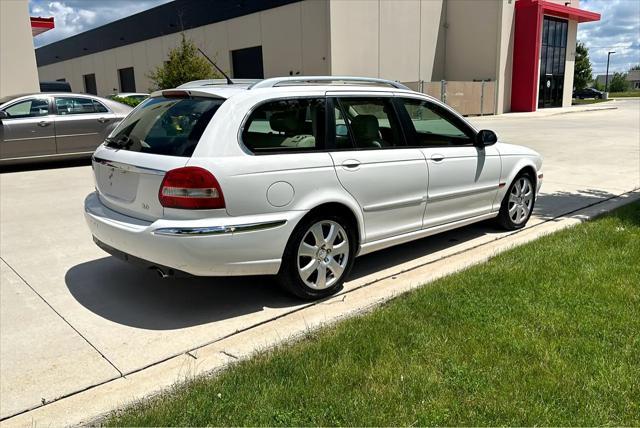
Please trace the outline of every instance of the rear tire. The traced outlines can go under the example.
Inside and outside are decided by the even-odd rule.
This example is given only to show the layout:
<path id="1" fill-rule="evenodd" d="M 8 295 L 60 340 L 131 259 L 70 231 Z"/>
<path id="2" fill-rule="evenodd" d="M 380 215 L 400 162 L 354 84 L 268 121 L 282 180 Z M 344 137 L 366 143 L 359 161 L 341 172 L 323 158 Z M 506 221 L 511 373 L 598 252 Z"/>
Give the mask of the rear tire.
<path id="1" fill-rule="evenodd" d="M 295 228 L 286 246 L 277 280 L 284 289 L 298 297 L 309 300 L 320 299 L 331 295 L 340 290 L 353 265 L 356 248 L 356 239 L 355 226 L 340 216 L 323 213 L 318 213 L 307 217 Z"/>
<path id="2" fill-rule="evenodd" d="M 499 225 L 506 230 L 515 230 L 523 228 L 528 221 L 533 211 L 535 200 L 535 187 L 533 178 L 529 172 L 521 172 L 515 177 L 503 199 L 497 220 Z"/>

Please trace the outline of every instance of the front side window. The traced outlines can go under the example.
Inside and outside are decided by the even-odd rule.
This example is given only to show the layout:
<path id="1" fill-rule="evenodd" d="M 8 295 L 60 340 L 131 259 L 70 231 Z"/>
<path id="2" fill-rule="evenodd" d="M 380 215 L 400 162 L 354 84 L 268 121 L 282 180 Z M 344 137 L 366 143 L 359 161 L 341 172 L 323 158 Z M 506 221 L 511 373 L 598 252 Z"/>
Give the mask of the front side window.
<path id="1" fill-rule="evenodd" d="M 347 97 L 338 99 L 335 111 L 336 135 L 336 148 L 343 148 L 346 144 L 347 133 L 351 136 L 351 143 L 357 149 L 373 149 L 393 147 L 403 145 L 401 130 L 390 98 L 354 98 Z"/>
<path id="2" fill-rule="evenodd" d="M 195 149 L 205 129 L 219 108 L 225 100 L 220 98 L 198 97 L 161 97 L 149 98 L 141 104 L 121 122 L 107 141 L 107 146 L 119 149 L 146 153 L 175 156 L 190 157 Z"/>
<path id="3" fill-rule="evenodd" d="M 12 105 L 4 109 L 8 116 L 8 118 L 23 118 L 45 116 L 49 114 L 49 101 L 45 98 L 33 98 L 31 99 L 25 100 Z"/>
<path id="4" fill-rule="evenodd" d="M 255 153 L 302 151 L 320 150 L 325 148 L 325 98 L 310 98 L 308 99 L 287 99 L 268 102 L 259 106 L 252 112 L 243 129 L 242 138 L 243 142 L 248 149 Z"/>
<path id="5" fill-rule="evenodd" d="M 55 100 L 57 114 L 60 115 L 88 114 L 97 112 L 96 106 L 91 98 L 69 97 L 56 97 Z"/>
<path id="6" fill-rule="evenodd" d="M 468 144 L 472 142 L 471 137 L 471 131 L 464 126 L 460 121 L 444 110 L 425 100 L 411 99 L 402 99 L 401 103 L 404 107 L 413 126 L 415 131 L 413 137 L 410 138 L 409 145 L 420 147 L 451 145 Z"/>

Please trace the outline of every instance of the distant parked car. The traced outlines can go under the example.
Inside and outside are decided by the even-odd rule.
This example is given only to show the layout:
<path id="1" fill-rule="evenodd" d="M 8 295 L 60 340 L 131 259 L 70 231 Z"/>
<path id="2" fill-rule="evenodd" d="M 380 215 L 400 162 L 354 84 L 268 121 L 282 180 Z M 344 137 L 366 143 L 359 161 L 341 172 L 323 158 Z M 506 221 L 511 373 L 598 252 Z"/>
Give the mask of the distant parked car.
<path id="1" fill-rule="evenodd" d="M 127 98 L 135 100 L 140 102 L 149 97 L 149 93 L 133 93 L 127 92 L 129 93 L 121 93 L 111 94 L 107 95 L 107 98 L 112 99 L 116 97 L 123 98 Z"/>
<path id="2" fill-rule="evenodd" d="M 40 91 L 44 93 L 53 92 L 72 92 L 71 86 L 68 82 L 54 81 L 44 81 L 39 83 L 40 87 Z"/>
<path id="3" fill-rule="evenodd" d="M 599 99 L 603 99 L 604 95 L 604 93 L 594 88 L 585 88 L 581 90 L 574 91 L 573 96 L 573 98 L 582 99 L 590 98 Z"/>
<path id="4" fill-rule="evenodd" d="M 68 158 L 89 157 L 121 120 L 132 110 L 129 106 L 110 100 L 90 95 L 67 93 L 36 93 L 0 98 L 0 165 L 38 160 L 51 160 L 55 158 Z"/>

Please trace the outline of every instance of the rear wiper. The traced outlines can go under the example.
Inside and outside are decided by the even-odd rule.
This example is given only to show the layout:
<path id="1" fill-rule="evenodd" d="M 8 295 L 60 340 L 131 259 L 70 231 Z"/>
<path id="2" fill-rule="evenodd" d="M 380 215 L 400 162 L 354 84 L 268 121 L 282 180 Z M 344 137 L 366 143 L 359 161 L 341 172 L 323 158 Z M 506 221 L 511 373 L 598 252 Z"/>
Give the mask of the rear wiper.
<path id="1" fill-rule="evenodd" d="M 125 149 L 129 147 L 133 144 L 133 142 L 131 138 L 125 135 L 124 135 L 117 139 L 107 137 L 105 140 L 108 146 L 123 149 Z"/>

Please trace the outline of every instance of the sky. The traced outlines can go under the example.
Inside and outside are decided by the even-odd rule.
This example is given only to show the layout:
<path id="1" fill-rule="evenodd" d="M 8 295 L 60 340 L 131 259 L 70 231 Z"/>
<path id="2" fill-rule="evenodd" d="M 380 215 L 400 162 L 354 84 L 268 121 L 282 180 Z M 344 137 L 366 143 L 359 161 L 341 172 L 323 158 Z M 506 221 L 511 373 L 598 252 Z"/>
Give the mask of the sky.
<path id="1" fill-rule="evenodd" d="M 602 19 L 598 22 L 578 24 L 578 40 L 584 42 L 589 49 L 594 75 L 606 73 L 607 51 L 616 51 L 611 57 L 610 71 L 626 71 L 632 66 L 640 63 L 640 0 L 580 0 L 580 8 L 602 13 Z M 55 17 L 55 29 L 38 36 L 34 40 L 36 47 L 42 46 L 167 2 L 172 0 L 30 0 L 30 12 L 32 16 Z"/>
<path id="2" fill-rule="evenodd" d="M 583 41 L 588 48 L 594 77 L 599 74 L 606 74 L 607 52 L 616 51 L 611 56 L 609 71 L 627 71 L 631 66 L 640 64 L 640 0 L 581 0 L 579 8 L 599 12 L 603 17 L 597 22 L 578 24 L 578 41 Z"/>

